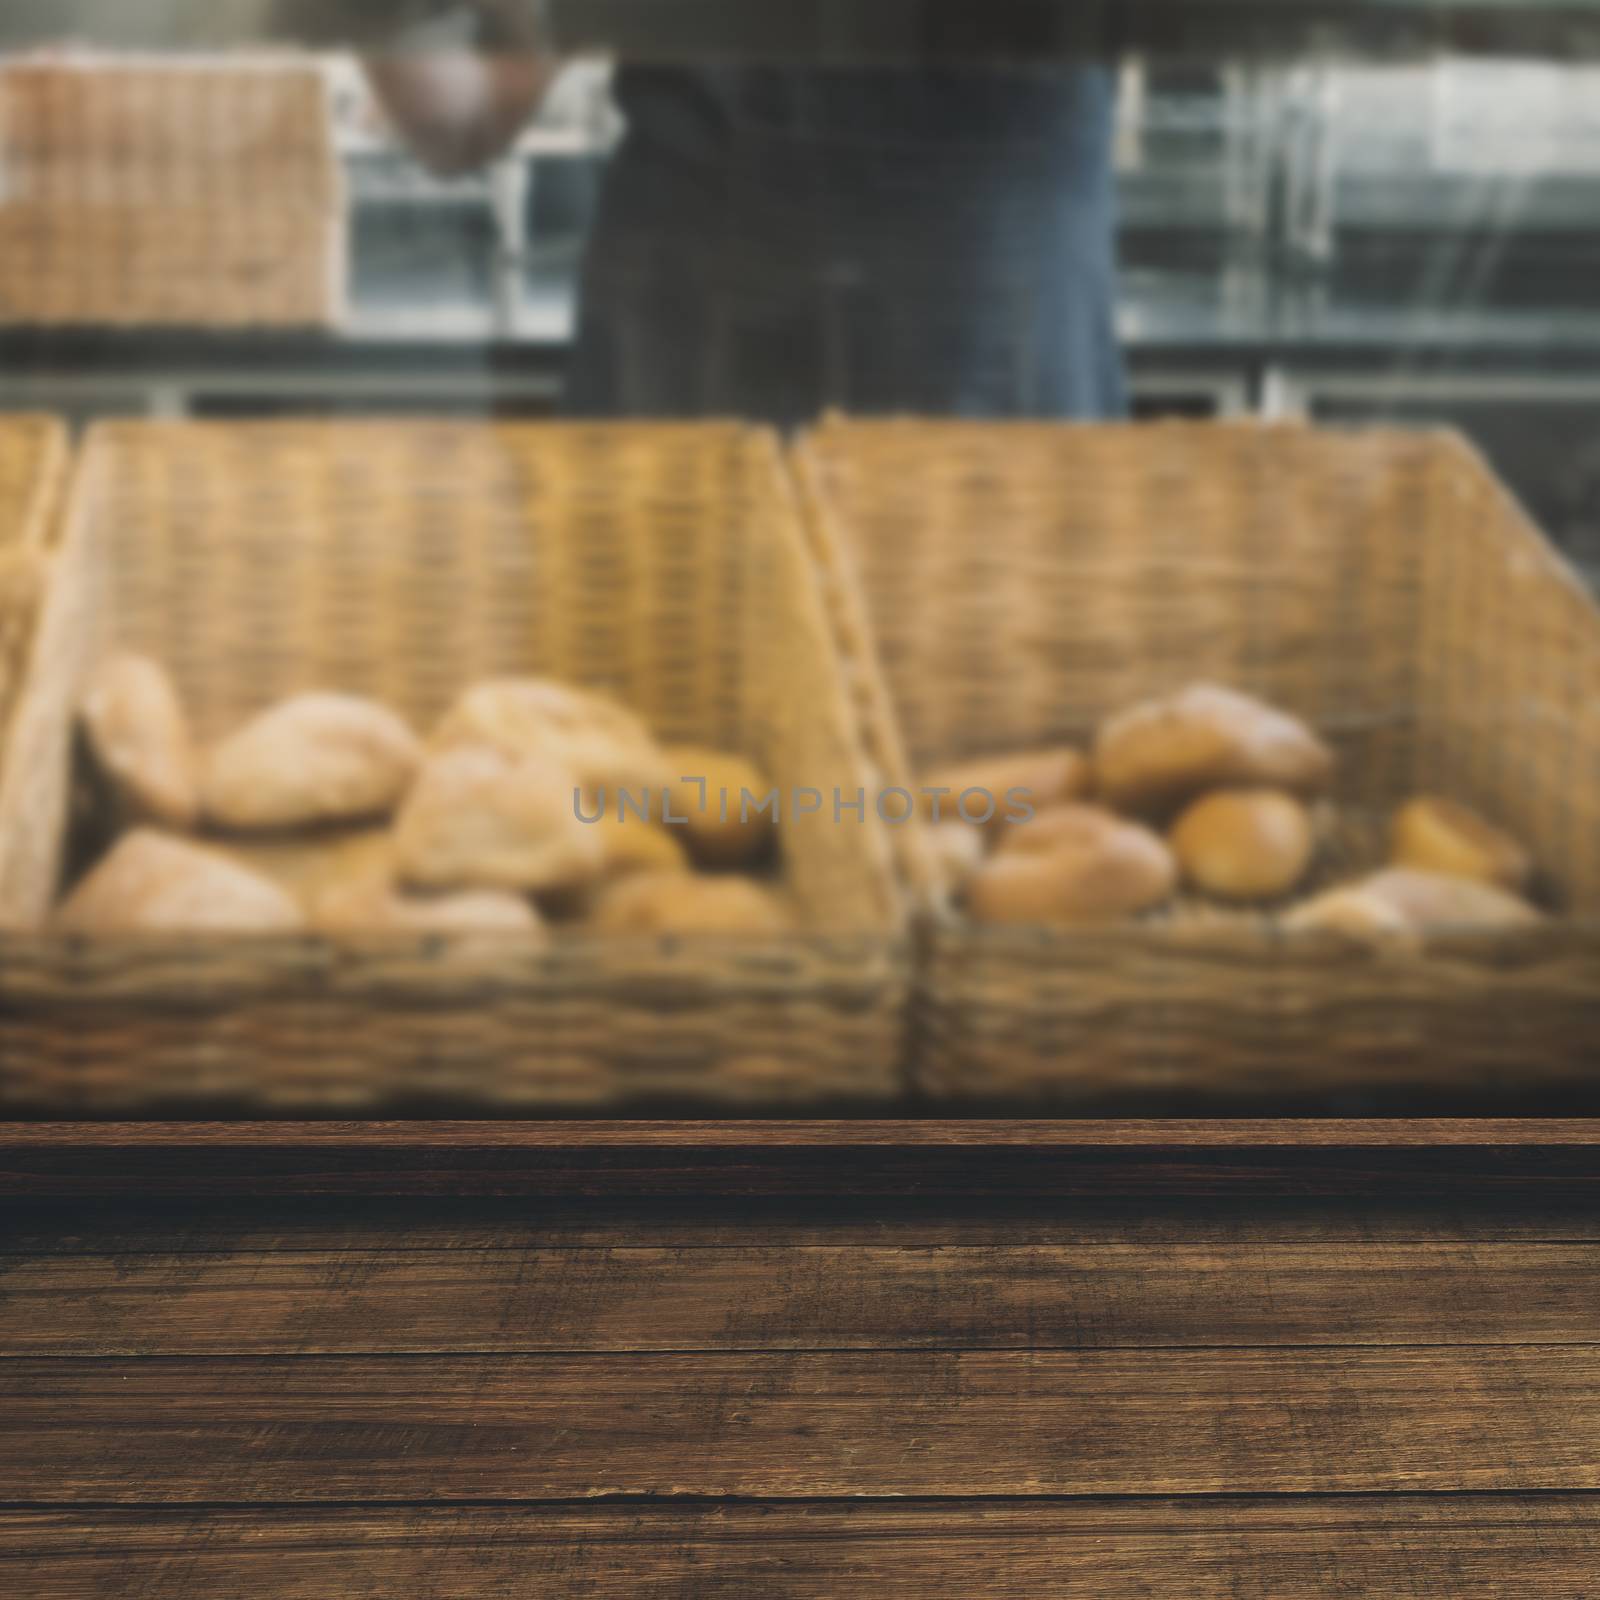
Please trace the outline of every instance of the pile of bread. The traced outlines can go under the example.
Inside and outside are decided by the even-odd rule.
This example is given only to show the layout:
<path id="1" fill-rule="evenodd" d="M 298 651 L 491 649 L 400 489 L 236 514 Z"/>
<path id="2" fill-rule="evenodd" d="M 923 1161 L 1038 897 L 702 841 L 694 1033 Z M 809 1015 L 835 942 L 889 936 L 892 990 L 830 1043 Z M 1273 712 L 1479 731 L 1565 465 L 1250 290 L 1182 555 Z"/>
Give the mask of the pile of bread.
<path id="1" fill-rule="evenodd" d="M 74 933 L 250 931 L 509 933 L 539 938 L 562 922 L 610 933 L 778 931 L 789 923 L 787 907 L 771 881 L 776 842 L 772 816 L 739 805 L 742 790 L 765 795 L 768 786 L 750 762 L 728 752 L 659 745 L 636 715 L 604 695 L 547 679 L 501 679 L 470 687 L 425 739 L 392 709 L 369 699 L 326 691 L 299 694 L 265 710 L 210 748 L 200 748 L 168 672 L 149 658 L 121 653 L 102 662 L 85 687 L 78 718 L 103 811 L 114 812 L 114 842 L 56 909 L 57 926 Z"/>
<path id="2" fill-rule="evenodd" d="M 1227 905 L 1281 910 L 1291 929 L 1333 929 L 1358 938 L 1415 940 L 1444 927 L 1521 927 L 1541 920 L 1526 897 L 1534 871 L 1526 849 L 1487 819 L 1447 798 L 1424 795 L 1409 799 L 1389 820 L 1389 863 L 1380 871 L 1296 902 L 1316 873 L 1336 761 L 1330 747 L 1302 720 L 1250 696 L 1201 682 L 1121 711 L 1100 726 L 1089 749 L 1053 748 L 977 761 L 928 775 L 920 796 L 926 833 L 943 872 L 973 921 L 1000 924 L 1095 924 L 1153 913 L 1184 893 Z"/>

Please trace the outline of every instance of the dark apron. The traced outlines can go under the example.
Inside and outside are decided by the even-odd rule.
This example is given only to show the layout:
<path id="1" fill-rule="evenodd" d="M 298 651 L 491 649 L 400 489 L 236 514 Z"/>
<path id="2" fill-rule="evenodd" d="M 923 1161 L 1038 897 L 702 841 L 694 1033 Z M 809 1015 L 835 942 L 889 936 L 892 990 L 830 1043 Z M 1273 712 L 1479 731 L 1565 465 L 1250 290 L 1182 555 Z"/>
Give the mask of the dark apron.
<path id="1" fill-rule="evenodd" d="M 1125 408 L 1123 370 L 1115 336 L 1115 215 L 1110 74 L 1092 67 L 1038 73 L 739 70 L 697 72 L 638 68 L 619 74 L 618 93 L 630 130 L 608 171 L 584 270 L 579 331 L 569 381 L 569 409 L 580 415 L 675 416 L 738 415 L 794 425 L 832 406 L 858 413 L 895 411 L 982 416 L 1116 416 Z"/>

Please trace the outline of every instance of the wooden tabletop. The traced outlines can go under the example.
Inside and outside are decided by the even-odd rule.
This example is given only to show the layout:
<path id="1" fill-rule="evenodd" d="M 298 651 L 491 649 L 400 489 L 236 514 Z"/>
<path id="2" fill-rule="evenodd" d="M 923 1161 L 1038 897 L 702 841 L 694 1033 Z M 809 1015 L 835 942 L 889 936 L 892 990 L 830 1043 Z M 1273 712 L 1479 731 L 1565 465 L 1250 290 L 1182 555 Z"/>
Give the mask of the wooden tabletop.
<path id="1" fill-rule="evenodd" d="M 636 1177 L 605 1193 L 22 1194 L 16 1185 L 26 1138 L 0 1136 L 0 1169 L 12 1173 L 0 1227 L 0 1593 L 53 1597 L 1093 1596 L 1096 1600 L 1329 1600 L 1330 1596 L 1592 1597 L 1600 1573 L 1600 1198 L 1582 1177 L 1560 1176 L 1577 1150 L 1548 1130 L 1541 1178 L 1537 1142 L 1497 1167 L 1482 1130 L 1442 1168 L 1439 1148 L 1415 1147 L 1412 1180 L 1339 1186 L 1326 1162 L 1312 1193 L 1294 1193 L 1287 1154 L 1262 1130 L 1212 1150 L 1276 1151 L 1280 1165 L 1242 1185 L 1205 1183 L 1179 1193 L 1150 1132 L 1130 1141 L 1132 1181 L 1166 1170 L 1162 1193 L 1077 1183 L 1008 1194 L 994 1177 L 957 1193 L 875 1165 L 886 1134 L 835 1195 L 816 1192 L 823 1168 L 788 1189 L 693 1194 L 709 1130 L 685 1157 L 678 1186 Z M 968 1175 L 1026 1156 L 1030 1142 L 969 1128 L 983 1153 Z M 571 1126 L 558 1143 L 614 1151 L 625 1136 Z M 102 1162 L 128 1158 L 129 1138 L 103 1134 Z M 1353 1131 L 1331 1143 L 1336 1163 L 1360 1147 Z"/>

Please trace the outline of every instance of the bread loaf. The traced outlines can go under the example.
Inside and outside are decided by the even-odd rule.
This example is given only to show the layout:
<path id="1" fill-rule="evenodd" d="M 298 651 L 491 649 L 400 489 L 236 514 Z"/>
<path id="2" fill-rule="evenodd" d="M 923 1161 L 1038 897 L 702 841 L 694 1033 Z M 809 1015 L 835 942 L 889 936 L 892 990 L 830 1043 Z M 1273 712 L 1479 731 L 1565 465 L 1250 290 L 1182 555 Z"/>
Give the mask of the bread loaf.
<path id="1" fill-rule="evenodd" d="M 940 873 L 942 882 L 952 890 L 961 890 L 982 864 L 987 853 L 985 835 L 979 827 L 957 820 L 923 824 L 923 835 L 934 869 Z"/>
<path id="2" fill-rule="evenodd" d="M 1408 868 L 1391 868 L 1353 884 L 1326 892 L 1290 913 L 1284 923 L 1290 930 L 1331 929 L 1359 938 L 1416 942 L 1427 933 L 1471 929 L 1512 929 L 1533 927 L 1545 920 L 1535 908 L 1509 892 L 1486 883 Z"/>
<path id="3" fill-rule="evenodd" d="M 664 811 L 671 831 L 682 835 L 695 862 L 710 868 L 734 868 L 750 866 L 770 851 L 776 832 L 774 807 L 764 805 L 773 786 L 752 762 L 739 755 L 694 745 L 669 746 L 665 753 L 669 774 Z"/>
<path id="4" fill-rule="evenodd" d="M 672 873 L 636 875 L 610 886 L 597 897 L 591 922 L 598 931 L 623 934 L 694 933 L 721 934 L 782 932 L 792 923 L 784 905 L 771 891 L 747 878 L 727 876 L 701 876 Z"/>
<path id="5" fill-rule="evenodd" d="M 974 873 L 967 887 L 967 907 L 974 920 L 987 923 L 1092 923 L 1118 920 L 1159 905 L 1171 896 L 1176 882 L 1176 865 L 1166 844 L 1149 830 L 1090 805 L 1061 806 L 1017 827 L 1002 847 Z"/>
<path id="6" fill-rule="evenodd" d="M 401 810 L 395 829 L 396 864 L 401 881 L 422 889 L 502 888 L 525 893 L 570 892 L 594 882 L 605 869 L 605 844 L 597 825 L 585 824 L 578 815 L 573 777 L 537 758 L 515 760 L 492 748 L 463 746 L 431 758 Z"/>
<path id="7" fill-rule="evenodd" d="M 1227 787 L 1273 787 L 1308 796 L 1323 790 L 1332 778 L 1333 756 L 1325 744 L 1300 720 L 1249 696 L 1210 684 L 1195 684 L 1174 695 L 1135 706 L 1106 721 L 1096 737 L 1093 769 L 1099 797 L 1117 809 L 1138 814 L 1166 815 L 1209 789 Z"/>
<path id="8" fill-rule="evenodd" d="M 390 829 L 365 826 L 315 830 L 308 833 L 272 834 L 230 836 L 218 846 L 229 858 L 283 889 L 309 914 L 323 893 L 354 883 L 389 882 L 394 872 L 394 839 Z"/>
<path id="9" fill-rule="evenodd" d="M 982 758 L 933 771 L 922 783 L 917 797 L 921 816 L 930 821 L 957 820 L 984 827 L 997 837 L 1023 824 L 1010 820 L 1084 798 L 1090 790 L 1093 772 L 1086 756 L 1069 747 L 1054 747 Z"/>
<path id="10" fill-rule="evenodd" d="M 488 680 L 467 690 L 435 730 L 429 744 L 439 752 L 470 745 L 487 746 L 516 761 L 534 761 L 561 771 L 598 799 L 603 789 L 607 806 L 615 806 L 618 788 L 638 794 L 648 791 L 656 799 L 672 775 L 658 745 L 638 717 L 606 695 L 540 677 Z"/>
<path id="11" fill-rule="evenodd" d="M 333 885 L 316 898 L 312 919 L 317 930 L 332 935 L 371 933 L 511 934 L 542 939 L 547 935 L 541 919 L 525 899 L 503 891 L 475 890 L 434 896 L 406 893 L 386 878 L 371 878 Z"/>
<path id="12" fill-rule="evenodd" d="M 82 695 L 80 711 L 88 748 L 128 817 L 185 830 L 195 824 L 199 809 L 197 756 L 178 693 L 165 669 L 148 657 L 124 653 L 106 658 L 93 672 Z"/>
<path id="13" fill-rule="evenodd" d="M 1101 806 L 1089 803 L 1070 803 L 1040 810 L 1033 818 L 1009 827 L 995 840 L 995 855 L 1043 855 L 1063 848 L 1076 849 L 1095 845 L 1108 838 L 1122 838 L 1122 829 L 1127 828 L 1140 836 L 1150 832 L 1141 824 L 1130 824 Z"/>
<path id="14" fill-rule="evenodd" d="M 1301 883 L 1310 867 L 1315 848 L 1314 828 L 1306 808 L 1297 799 L 1272 789 L 1219 790 L 1193 803 L 1177 821 L 1169 838 L 1185 881 L 1197 891 L 1226 901 L 1248 902 L 1281 898 Z"/>
<path id="15" fill-rule="evenodd" d="M 1284 927 L 1292 932 L 1324 931 L 1337 933 L 1359 942 L 1414 946 L 1421 945 L 1419 931 L 1401 909 L 1363 884 L 1352 884 L 1330 889 L 1292 909 L 1284 918 Z"/>
<path id="16" fill-rule="evenodd" d="M 213 850 L 151 829 L 138 829 L 127 833 L 56 911 L 55 923 L 63 931 L 93 935 L 214 932 L 249 933 L 292 932 L 304 924 L 298 905 L 285 891 Z"/>
<path id="17" fill-rule="evenodd" d="M 613 803 L 600 812 L 592 800 L 585 803 L 584 817 L 598 816 L 599 820 L 589 824 L 600 838 L 606 878 L 614 879 L 640 872 L 688 872 L 690 865 L 681 827 L 667 827 L 654 820 L 645 821 L 634 810 L 622 817 Z"/>
<path id="18" fill-rule="evenodd" d="M 308 693 L 286 700 L 248 723 L 213 749 L 206 763 L 201 804 L 207 818 L 223 829 L 281 829 L 386 816 L 394 810 L 416 776 L 422 753 L 418 740 L 398 714 L 373 701 L 344 694 Z"/>
<path id="19" fill-rule="evenodd" d="M 1365 888 L 1399 910 L 1415 927 L 1441 929 L 1483 927 L 1513 928 L 1537 926 L 1546 919 L 1526 901 L 1494 885 L 1411 868 L 1390 868 L 1366 880 Z"/>
<path id="20" fill-rule="evenodd" d="M 293 895 L 315 930 L 331 934 L 371 932 L 539 932 L 542 920 L 524 898 L 505 891 L 481 890 L 439 895 L 408 893 L 396 883 L 396 839 L 390 829 L 334 829 L 306 835 L 266 836 L 228 840 L 227 854 Z"/>
<path id="21" fill-rule="evenodd" d="M 1525 890 L 1533 869 L 1527 852 L 1516 840 L 1463 804 L 1437 796 L 1418 796 L 1397 810 L 1391 824 L 1391 858 L 1396 865 L 1473 879 L 1518 892 Z"/>

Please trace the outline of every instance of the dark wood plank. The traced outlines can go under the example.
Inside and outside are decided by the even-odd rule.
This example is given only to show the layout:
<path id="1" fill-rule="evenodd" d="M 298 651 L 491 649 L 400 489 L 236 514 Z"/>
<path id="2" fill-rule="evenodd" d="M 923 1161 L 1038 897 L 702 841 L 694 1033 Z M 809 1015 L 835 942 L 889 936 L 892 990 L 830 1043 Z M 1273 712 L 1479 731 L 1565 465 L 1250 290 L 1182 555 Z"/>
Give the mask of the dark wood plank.
<path id="1" fill-rule="evenodd" d="M 929 1120 L 882 1122 L 545 1122 L 0 1124 L 0 1195 L 457 1194 L 676 1195 L 877 1195 L 1340 1194 L 1468 1194 L 1600 1191 L 1600 1120 L 1027 1121 Z"/>
<path id="2" fill-rule="evenodd" d="M 0 1588 L 33 1600 L 105 1600 L 137 1594 L 172 1600 L 306 1600 L 423 1595 L 433 1600 L 505 1600 L 580 1594 L 602 1600 L 668 1595 L 679 1600 L 831 1600 L 855 1594 L 886 1600 L 972 1595 L 1012 1600 L 1079 1594 L 1104 1600 L 1333 1600 L 1354 1596 L 1441 1600 L 1592 1600 L 1600 1558 L 1600 1509 L 1587 1497 L 1199 1502 L 661 1506 L 405 1509 L 0 1512 Z"/>
<path id="3" fill-rule="evenodd" d="M 0 1500 L 17 1504 L 568 1499 L 601 1495 L 785 1497 L 1094 1495 L 1600 1489 L 1600 1349 L 1493 1347 L 1461 1349 L 992 1353 L 98 1360 L 16 1359 L 0 1364 Z"/>
<path id="4" fill-rule="evenodd" d="M 1485 1241 L 1600 1242 L 1600 1196 L 1519 1200 L 1490 1198 L 1376 1200 L 1279 1196 L 1268 1201 L 1212 1198 L 1054 1201 L 973 1198 L 960 1202 L 900 1197 L 839 1201 L 752 1197 L 734 1207 L 723 1197 L 655 1201 L 551 1198 L 373 1197 L 193 1201 L 14 1201 L 0 1211 L 0 1255 L 213 1255 L 243 1251 L 383 1252 L 608 1247 L 623 1241 L 679 1250 L 747 1248 L 755 1236 L 767 1246 L 886 1246 L 919 1248 L 998 1245 L 1325 1243 L 1332 1245 Z"/>
<path id="5" fill-rule="evenodd" d="M 237 1148 L 344 1148 L 356 1141 L 368 1148 L 478 1149 L 883 1147 L 1136 1148 L 1539 1146 L 1600 1145 L 1600 1118 L 1504 1119 L 1485 1118 L 1137 1119 L 1096 1120 L 928 1117 L 896 1119 L 539 1120 L 136 1122 L 0 1122 L 0 1144 L 12 1148 L 179 1148 L 223 1142 Z"/>
<path id="6" fill-rule="evenodd" d="M 742 1248 L 681 1249 L 634 1246 L 473 1250 L 223 1251 L 213 1255 L 0 1257 L 0 1355 L 165 1355 L 951 1348 L 1084 1349 L 1333 1345 L 1592 1344 L 1600 1334 L 1600 1244 L 1327 1244 L 875 1246 L 771 1246 L 752 1234 Z"/>

